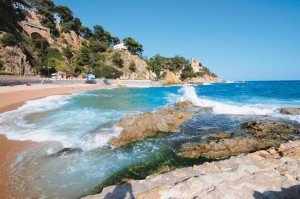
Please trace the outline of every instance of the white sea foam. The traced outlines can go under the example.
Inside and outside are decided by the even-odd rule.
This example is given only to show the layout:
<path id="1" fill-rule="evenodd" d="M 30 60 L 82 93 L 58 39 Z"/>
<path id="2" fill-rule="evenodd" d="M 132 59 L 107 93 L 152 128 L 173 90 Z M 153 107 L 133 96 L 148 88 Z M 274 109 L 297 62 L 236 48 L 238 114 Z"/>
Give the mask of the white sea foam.
<path id="1" fill-rule="evenodd" d="M 0 133 L 6 135 L 8 139 L 17 140 L 29 140 L 37 142 L 52 141 L 60 142 L 65 147 L 80 147 L 86 150 L 88 150 L 106 145 L 113 136 L 118 136 L 121 130 L 120 127 L 114 126 L 101 128 L 96 132 L 94 132 L 96 127 L 107 122 L 116 117 L 120 117 L 126 113 L 118 112 L 113 110 L 104 112 L 88 107 L 82 107 L 78 108 L 69 106 L 63 107 L 63 106 L 68 104 L 70 98 L 75 97 L 74 96 L 52 96 L 41 99 L 28 101 L 18 109 L 4 113 L 0 115 Z M 110 97 L 110 95 L 102 95 L 105 97 Z M 75 94 L 79 96 L 83 94 Z"/>
<path id="2" fill-rule="evenodd" d="M 89 150 L 107 145 L 112 137 L 116 137 L 119 136 L 119 135 L 122 130 L 122 128 L 118 126 L 114 125 L 113 127 L 109 128 L 101 128 L 99 132 L 97 132 L 94 134 L 87 134 L 84 140 L 80 145 L 81 148 L 85 150 Z"/>
<path id="3" fill-rule="evenodd" d="M 300 122 L 300 117 L 298 116 L 289 116 L 276 113 L 276 109 L 280 108 L 280 105 L 272 104 L 268 105 L 262 104 L 255 104 L 251 105 L 245 104 L 246 105 L 237 104 L 230 102 L 220 102 L 203 98 L 200 98 L 196 93 L 196 91 L 194 87 L 190 86 L 183 86 L 183 87 L 179 89 L 179 95 L 174 94 L 170 94 L 168 103 L 172 103 L 180 101 L 188 101 L 194 104 L 195 105 L 203 107 L 212 107 L 215 114 L 227 114 L 250 115 L 270 115 L 287 119 L 294 120 Z"/>
<path id="4" fill-rule="evenodd" d="M 223 83 L 226 83 L 231 84 L 232 83 L 236 83 L 234 81 L 228 80 Z"/>
<path id="5" fill-rule="evenodd" d="M 212 85 L 212 83 L 202 83 L 202 85 Z"/>

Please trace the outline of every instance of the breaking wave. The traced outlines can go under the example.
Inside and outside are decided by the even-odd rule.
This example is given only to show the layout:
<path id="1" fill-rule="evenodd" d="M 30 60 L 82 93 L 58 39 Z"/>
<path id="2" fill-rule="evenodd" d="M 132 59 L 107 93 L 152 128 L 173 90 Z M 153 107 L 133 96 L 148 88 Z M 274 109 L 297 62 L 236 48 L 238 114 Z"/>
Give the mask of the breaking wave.
<path id="1" fill-rule="evenodd" d="M 268 105 L 264 104 L 250 104 L 252 105 L 244 104 L 238 104 L 231 102 L 220 102 L 208 99 L 202 98 L 197 95 L 195 87 L 191 86 L 184 86 L 179 89 L 178 94 L 179 95 L 176 95 L 172 94 L 168 97 L 173 100 L 170 100 L 175 103 L 179 101 L 188 101 L 192 103 L 197 106 L 206 107 L 212 107 L 215 114 L 226 114 L 249 115 L 270 115 L 283 118 L 294 120 L 300 122 L 300 117 L 298 116 L 292 116 L 279 114 L 276 110 L 281 107 L 279 104 L 272 104 Z"/>

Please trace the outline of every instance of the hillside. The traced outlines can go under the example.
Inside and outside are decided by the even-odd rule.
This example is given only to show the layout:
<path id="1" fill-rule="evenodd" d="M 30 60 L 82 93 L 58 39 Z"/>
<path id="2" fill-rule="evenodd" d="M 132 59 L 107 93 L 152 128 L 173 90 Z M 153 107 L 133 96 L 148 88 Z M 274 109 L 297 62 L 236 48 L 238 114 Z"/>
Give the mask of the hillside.
<path id="1" fill-rule="evenodd" d="M 122 43 L 118 37 L 113 36 L 100 25 L 95 25 L 92 30 L 82 24 L 79 18 L 74 17 L 72 12 L 68 7 L 55 5 L 51 0 L 34 0 L 29 3 L 24 0 L 18 0 L 10 1 L 6 0 L 1 3 L 1 10 L 4 14 L 0 21 L 0 74 L 32 76 L 32 75 L 49 76 L 54 73 L 60 71 L 65 72 L 75 77 L 82 76 L 89 72 L 93 73 L 98 77 L 128 79 L 145 79 L 158 80 L 171 79 L 175 76 L 178 81 L 165 81 L 166 84 L 181 83 L 189 83 L 210 82 L 221 81 L 218 77 L 211 72 L 199 62 L 193 65 L 192 61 L 180 56 L 169 58 L 156 55 L 148 59 L 142 57 L 143 46 L 131 37 L 124 38 Z M 124 48 L 115 48 L 116 45 L 120 45 Z"/>

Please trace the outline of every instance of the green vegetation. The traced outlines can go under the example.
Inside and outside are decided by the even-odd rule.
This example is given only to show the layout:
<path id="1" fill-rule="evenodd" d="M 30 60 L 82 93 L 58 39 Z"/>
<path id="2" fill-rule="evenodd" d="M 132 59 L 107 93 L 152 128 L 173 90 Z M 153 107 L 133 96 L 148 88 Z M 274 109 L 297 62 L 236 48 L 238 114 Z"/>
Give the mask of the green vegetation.
<path id="1" fill-rule="evenodd" d="M 217 75 L 216 75 L 210 71 L 207 67 L 203 66 L 203 72 L 206 74 L 208 74 L 212 76 L 213 77 L 217 77 Z"/>
<path id="2" fill-rule="evenodd" d="M 9 33 L 5 33 L 0 40 L 0 43 L 5 46 L 13 46 L 17 45 L 18 42 L 16 38 L 13 34 Z"/>
<path id="3" fill-rule="evenodd" d="M 129 70 L 133 72 L 135 72 L 137 68 L 136 69 L 136 65 L 134 61 L 132 61 L 129 65 Z"/>
<path id="4" fill-rule="evenodd" d="M 195 76 L 194 71 L 192 67 L 189 65 L 188 66 L 184 66 L 186 67 L 182 70 L 181 77 L 181 79 L 184 80 L 188 78 L 196 77 Z"/>
<path id="5" fill-rule="evenodd" d="M 27 12 L 25 8 L 29 8 L 31 7 L 27 0 L 1 0 L 0 3 L 0 11 L 1 15 L 0 20 L 0 31 L 10 32 L 16 36 L 16 38 L 21 38 L 20 31 L 21 33 L 22 29 L 18 23 L 20 21 L 24 20 Z"/>
<path id="6" fill-rule="evenodd" d="M 124 62 L 122 58 L 120 53 L 119 52 L 115 52 L 112 57 L 112 62 L 120 68 L 123 68 L 124 66 Z"/>
<path id="7" fill-rule="evenodd" d="M 125 45 L 128 49 L 128 51 L 134 54 L 141 56 L 143 51 L 143 46 L 136 41 L 132 38 L 130 37 L 128 37 L 123 40 Z"/>
<path id="8" fill-rule="evenodd" d="M 189 61 L 183 57 L 181 56 L 175 56 L 172 58 L 165 57 L 158 54 L 152 57 L 147 61 L 148 67 L 148 69 L 154 72 L 158 78 L 162 78 L 164 76 L 160 74 L 162 70 L 176 71 L 180 70 L 189 66 Z"/>
<path id="9" fill-rule="evenodd" d="M 66 6 L 57 5 L 51 0 L 0 0 L 0 31 L 6 32 L 0 40 L 1 44 L 5 46 L 13 46 L 18 45 L 26 56 L 31 66 L 34 67 L 38 74 L 48 76 L 52 73 L 58 70 L 62 70 L 77 76 L 83 73 L 95 71 L 96 75 L 108 78 L 115 78 L 123 75 L 120 71 L 124 66 L 124 60 L 119 52 L 113 52 L 113 46 L 120 43 L 120 39 L 112 35 L 100 25 L 96 24 L 92 29 L 83 25 L 80 19 L 75 17 L 72 11 Z M 140 57 L 146 61 L 148 65 L 147 69 L 155 73 L 158 79 L 166 77 L 167 71 L 182 72 L 181 80 L 192 77 L 201 77 L 205 74 L 216 76 L 203 66 L 203 71 L 194 74 L 193 70 L 190 66 L 188 59 L 181 56 L 165 57 L 158 54 L 148 59 L 142 57 L 143 49 L 143 45 L 131 37 L 125 37 L 123 41 L 129 52 Z M 29 10 L 34 10 L 37 14 L 41 15 L 41 24 L 50 29 L 53 42 L 62 42 L 64 46 L 49 44 L 47 40 L 37 33 L 30 35 L 25 34 L 18 22 L 25 20 L 26 16 L 29 16 Z M 73 47 L 68 38 L 64 33 L 69 33 L 73 31 L 85 39 L 81 41 L 81 47 Z M 133 60 L 128 67 L 131 72 L 136 72 L 137 68 Z M 112 63 L 111 66 L 106 63 L 111 58 Z M 57 26 L 57 22 L 60 26 L 60 31 Z"/>
<path id="10" fill-rule="evenodd" d="M 114 79 L 118 78 L 123 75 L 123 73 L 112 67 L 105 64 L 106 63 L 101 62 L 97 64 L 94 69 L 93 72 L 97 77 L 111 78 Z"/>

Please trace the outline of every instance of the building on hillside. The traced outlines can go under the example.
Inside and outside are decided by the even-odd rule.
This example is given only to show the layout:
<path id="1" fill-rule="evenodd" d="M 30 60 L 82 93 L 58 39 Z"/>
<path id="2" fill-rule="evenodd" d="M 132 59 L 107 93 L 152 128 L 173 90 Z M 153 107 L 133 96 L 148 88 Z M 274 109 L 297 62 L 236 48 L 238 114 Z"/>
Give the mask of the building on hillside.
<path id="1" fill-rule="evenodd" d="M 113 49 L 116 50 L 127 50 L 127 47 L 123 44 L 125 43 L 119 43 L 121 44 L 117 44 L 113 46 Z"/>
<path id="2" fill-rule="evenodd" d="M 193 69 L 195 73 L 200 71 L 201 67 L 202 68 L 199 60 L 197 59 L 192 58 L 191 61 L 191 66 Z"/>

